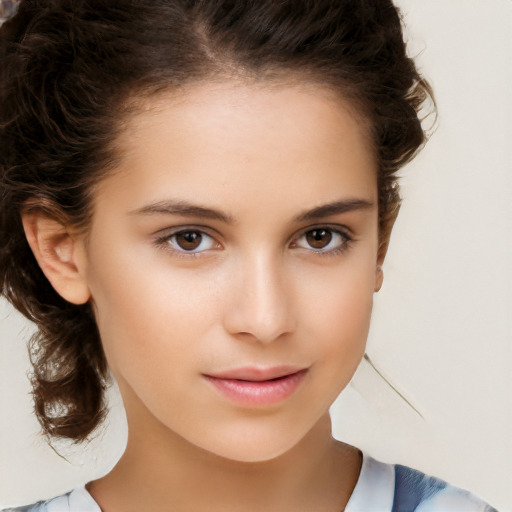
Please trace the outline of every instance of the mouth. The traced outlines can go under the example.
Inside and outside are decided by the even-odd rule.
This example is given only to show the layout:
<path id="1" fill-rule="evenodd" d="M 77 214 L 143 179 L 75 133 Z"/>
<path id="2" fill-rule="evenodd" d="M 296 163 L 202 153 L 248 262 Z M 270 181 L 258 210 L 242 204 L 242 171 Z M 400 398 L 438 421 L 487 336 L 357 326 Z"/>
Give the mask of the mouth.
<path id="1" fill-rule="evenodd" d="M 238 404 L 249 406 L 261 406 L 277 404 L 292 395 L 298 388 L 303 381 L 308 372 L 308 368 L 275 367 L 266 369 L 256 368 L 241 368 L 204 376 L 209 383 L 224 397 Z"/>

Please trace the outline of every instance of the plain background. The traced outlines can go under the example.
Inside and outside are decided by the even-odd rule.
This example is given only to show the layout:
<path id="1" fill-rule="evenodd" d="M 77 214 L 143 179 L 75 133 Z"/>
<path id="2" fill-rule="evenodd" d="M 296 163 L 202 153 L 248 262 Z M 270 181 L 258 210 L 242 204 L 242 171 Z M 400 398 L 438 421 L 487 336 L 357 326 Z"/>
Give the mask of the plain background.
<path id="1" fill-rule="evenodd" d="M 403 207 L 394 231 L 385 269 L 385 285 L 377 296 L 368 352 L 381 373 L 421 412 L 423 419 L 394 392 L 368 363 L 363 362 L 351 384 L 332 407 L 335 435 L 370 452 L 377 459 L 410 465 L 473 491 L 503 511 L 512 511 L 512 264 L 512 99 L 512 2 L 508 0 L 401 0 L 411 52 L 435 89 L 439 110 L 439 127 L 422 154 L 402 172 Z M 108 471 L 122 452 L 126 434 L 122 408 L 115 392 L 111 393 L 113 411 L 100 437 L 85 446 L 57 445 L 67 462 L 48 447 L 38 433 L 38 426 L 31 413 L 25 342 L 32 328 L 4 303 L 0 301 L 0 506 L 21 504 L 56 495 Z"/>

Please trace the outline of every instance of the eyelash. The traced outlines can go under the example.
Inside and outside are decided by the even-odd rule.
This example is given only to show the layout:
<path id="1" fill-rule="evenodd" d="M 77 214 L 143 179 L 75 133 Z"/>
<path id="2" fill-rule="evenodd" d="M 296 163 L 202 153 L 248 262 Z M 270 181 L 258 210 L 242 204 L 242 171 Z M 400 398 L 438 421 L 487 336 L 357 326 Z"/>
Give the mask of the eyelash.
<path id="1" fill-rule="evenodd" d="M 315 231 L 319 231 L 324 230 L 332 235 L 340 237 L 340 246 L 333 249 L 323 250 L 323 248 L 317 249 L 311 247 L 303 249 L 319 256 L 326 257 L 334 257 L 340 255 L 349 249 L 354 241 L 354 239 L 348 232 L 337 227 L 333 227 L 325 225 L 311 227 L 304 231 L 290 243 L 289 247 L 301 249 L 297 245 L 297 241 Z M 221 244 L 215 241 L 215 237 L 207 233 L 203 227 L 192 227 L 183 227 L 177 228 L 171 232 L 167 232 L 155 240 L 155 245 L 169 252 L 178 257 L 187 258 L 193 258 L 202 257 L 204 252 L 211 249 L 206 249 L 202 251 L 188 251 L 183 249 L 172 247 L 171 240 L 180 234 L 195 233 L 211 238 L 217 249 Z"/>

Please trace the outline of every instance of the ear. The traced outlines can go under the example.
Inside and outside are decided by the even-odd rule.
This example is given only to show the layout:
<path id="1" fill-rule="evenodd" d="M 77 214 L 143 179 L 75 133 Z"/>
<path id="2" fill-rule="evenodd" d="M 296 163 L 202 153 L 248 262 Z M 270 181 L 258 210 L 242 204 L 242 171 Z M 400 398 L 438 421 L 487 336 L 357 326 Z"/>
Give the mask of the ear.
<path id="1" fill-rule="evenodd" d="M 381 289 L 383 282 L 383 278 L 384 278 L 382 266 L 386 255 L 389 244 L 389 239 L 388 239 L 381 242 L 378 249 L 375 274 L 375 284 L 374 291 L 377 292 Z"/>
<path id="2" fill-rule="evenodd" d="M 395 198 L 395 200 L 390 206 L 389 210 L 384 215 L 382 219 L 379 215 L 379 245 L 377 255 L 376 267 L 375 284 L 374 292 L 378 292 L 381 289 L 384 277 L 382 268 L 388 249 L 391 236 L 391 233 L 400 210 L 401 202 L 399 198 Z"/>
<path id="3" fill-rule="evenodd" d="M 84 272 L 85 268 L 83 237 L 73 236 L 64 224 L 40 212 L 35 211 L 22 215 L 23 226 L 28 243 L 41 269 L 55 290 L 66 300 L 74 304 L 85 304 L 91 298 Z"/>

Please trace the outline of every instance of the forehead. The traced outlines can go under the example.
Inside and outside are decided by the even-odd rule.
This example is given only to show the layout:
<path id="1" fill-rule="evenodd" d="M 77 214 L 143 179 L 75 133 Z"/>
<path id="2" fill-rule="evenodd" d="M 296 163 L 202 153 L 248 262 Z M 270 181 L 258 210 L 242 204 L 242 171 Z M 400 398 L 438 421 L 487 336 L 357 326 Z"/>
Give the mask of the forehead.
<path id="1" fill-rule="evenodd" d="M 305 85 L 271 86 L 234 83 L 195 85 L 180 93 L 161 95 L 140 103 L 136 113 L 126 118 L 123 130 L 117 141 L 119 167 L 99 190 L 99 196 L 113 193 L 114 189 L 132 189 L 130 202 L 157 201 L 165 192 L 189 201 L 212 201 L 247 204 L 247 198 L 259 197 L 262 202 L 276 200 L 283 202 L 296 196 L 299 201 L 311 204 L 338 198 L 342 195 L 366 195 L 370 201 L 376 198 L 376 160 L 365 123 L 348 103 L 326 88 Z"/>

